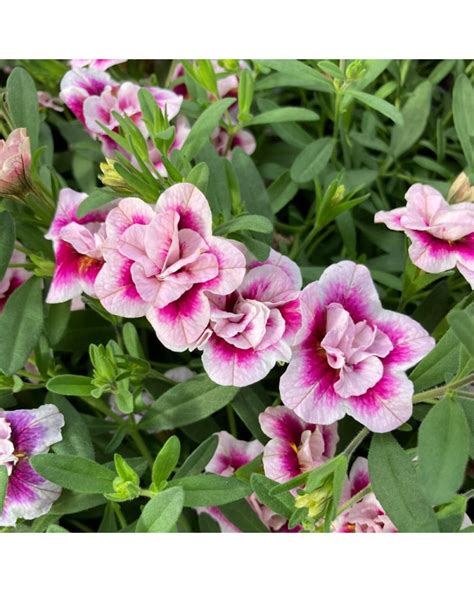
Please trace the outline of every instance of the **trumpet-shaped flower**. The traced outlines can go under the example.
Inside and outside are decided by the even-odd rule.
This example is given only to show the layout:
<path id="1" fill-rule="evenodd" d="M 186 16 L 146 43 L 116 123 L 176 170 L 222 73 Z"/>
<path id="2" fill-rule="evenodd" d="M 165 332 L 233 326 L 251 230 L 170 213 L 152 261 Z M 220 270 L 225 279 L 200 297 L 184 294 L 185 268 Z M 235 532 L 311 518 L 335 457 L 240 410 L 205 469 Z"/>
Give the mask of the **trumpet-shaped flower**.
<path id="1" fill-rule="evenodd" d="M 0 196 L 9 195 L 20 197 L 28 190 L 28 183 L 29 171 L 31 163 L 31 156 L 30 141 L 25 128 L 17 128 L 11 132 L 6 140 L 0 139 Z"/>
<path id="2" fill-rule="evenodd" d="M 263 432 L 272 439 L 265 446 L 263 456 L 263 463 L 265 475 L 272 480 L 283 483 L 304 472 L 309 471 L 323 463 L 334 455 L 339 438 L 336 423 L 325 426 L 320 426 L 302 421 L 293 411 L 282 406 L 268 408 L 259 415 L 259 421 Z"/>
<path id="3" fill-rule="evenodd" d="M 83 292 L 90 296 L 95 297 L 94 283 L 98 273 L 103 264 L 103 259 L 101 249 L 104 238 L 104 228 L 103 223 L 107 214 L 105 210 L 91 212 L 82 218 L 77 217 L 77 211 L 80 204 L 88 195 L 84 193 L 79 193 L 66 187 L 60 191 L 56 213 L 46 238 L 52 240 L 56 261 L 56 266 L 53 278 L 47 298 L 47 302 L 52 303 L 62 302 L 76 298 Z"/>
<path id="4" fill-rule="evenodd" d="M 28 459 L 35 455 L 48 452 L 50 446 L 62 440 L 61 429 L 64 425 L 64 419 L 55 405 L 48 404 L 32 410 L 0 411 L 0 465 L 6 466 L 8 477 L 8 481 L 3 509 L 0 519 L 0 526 L 15 526 L 17 518 L 33 519 L 46 514 L 61 493 L 60 487 L 46 480 L 33 470 Z"/>
<path id="5" fill-rule="evenodd" d="M 299 268 L 288 258 L 272 250 L 268 259 L 262 263 L 253 261 L 248 254 L 247 271 L 241 285 L 228 296 L 211 297 L 210 337 L 199 346 L 203 349 L 203 365 L 212 380 L 222 385 L 246 386 L 264 378 L 277 362 L 288 362 L 291 357 L 291 346 L 300 325 L 299 298 L 302 280 Z"/>
<path id="6" fill-rule="evenodd" d="M 417 183 L 409 188 L 405 197 L 408 205 L 386 212 L 378 212 L 375 216 L 375 223 L 384 223 L 390 229 L 404 232 L 411 242 L 408 252 L 413 263 L 425 272 L 434 273 L 440 273 L 456 267 L 474 290 L 474 203 L 461 202 L 450 205 L 437 190 L 430 186 Z"/>
<path id="7" fill-rule="evenodd" d="M 413 385 L 404 372 L 424 357 L 434 346 L 434 341 L 417 322 L 402 314 L 383 309 L 368 269 L 349 261 L 344 261 L 326 268 L 319 281 L 309 284 L 301 294 L 302 326 L 296 338 L 296 343 L 290 363 L 280 382 L 281 397 L 284 404 L 307 422 L 326 425 L 341 419 L 347 413 L 376 433 L 394 430 L 411 416 Z"/>
<path id="8" fill-rule="evenodd" d="M 245 270 L 245 257 L 229 240 L 212 236 L 212 217 L 207 199 L 197 188 L 188 183 L 179 183 L 164 191 L 154 209 L 137 198 L 124 199 L 109 214 L 105 223 L 107 239 L 103 252 L 106 263 L 99 274 L 95 285 L 98 297 L 109 312 L 126 317 L 147 316 L 161 342 L 175 352 L 195 347 L 209 323 L 211 310 L 209 295 L 221 296 L 230 293 L 241 283 Z"/>
<path id="9" fill-rule="evenodd" d="M 398 531 L 382 507 L 373 493 L 369 493 L 338 516 L 334 521 L 332 525 L 332 531 L 336 532 L 355 533 L 392 533 Z M 368 464 L 365 458 L 359 457 L 354 461 L 349 474 L 349 479 L 347 484 L 343 501 L 346 501 L 361 491 L 370 484 L 370 480 L 368 470 Z"/>

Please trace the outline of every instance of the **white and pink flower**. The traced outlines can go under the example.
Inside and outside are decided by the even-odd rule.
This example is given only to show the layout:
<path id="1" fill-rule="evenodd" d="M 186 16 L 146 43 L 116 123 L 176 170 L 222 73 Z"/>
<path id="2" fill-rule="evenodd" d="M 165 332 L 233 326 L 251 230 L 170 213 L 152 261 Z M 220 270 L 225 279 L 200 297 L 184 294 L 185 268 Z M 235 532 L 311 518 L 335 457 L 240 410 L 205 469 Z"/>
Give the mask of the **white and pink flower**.
<path id="1" fill-rule="evenodd" d="M 19 196 L 23 195 L 29 188 L 28 183 L 29 172 L 31 164 L 31 154 L 30 141 L 25 128 L 17 128 L 12 131 L 6 140 L 0 139 L 0 196 L 8 195 Z"/>
<path id="2" fill-rule="evenodd" d="M 99 298 L 106 309 L 113 314 L 131 318 L 146 315 L 161 342 L 172 351 L 183 351 L 196 346 L 209 323 L 211 314 L 210 295 L 217 296 L 229 294 L 239 286 L 245 273 L 245 257 L 229 240 L 212 236 L 212 216 L 206 197 L 190 183 L 180 183 L 169 188 L 160 197 L 154 208 L 137 198 L 123 199 L 108 215 L 105 224 L 107 239 L 103 249 L 105 264 L 98 276 L 95 286 Z"/>
<path id="3" fill-rule="evenodd" d="M 233 292 L 225 296 L 211 296 L 209 337 L 201 343 L 200 347 L 203 351 L 202 359 L 205 370 L 214 382 L 223 385 L 246 386 L 264 378 L 277 362 L 288 362 L 291 357 L 291 345 L 300 326 L 299 297 L 302 281 L 298 266 L 288 258 L 272 250 L 268 259 L 263 262 L 255 261 L 247 252 L 247 271 L 240 286 Z"/>
<path id="4" fill-rule="evenodd" d="M 252 133 L 246 130 L 240 130 L 233 136 L 231 141 L 229 144 L 229 133 L 222 127 L 216 127 L 211 136 L 211 140 L 218 154 L 227 158 L 230 159 L 232 152 L 235 148 L 240 147 L 247 155 L 252 155 L 256 148 L 256 140 Z"/>
<path id="5" fill-rule="evenodd" d="M 82 68 L 89 67 L 100 71 L 104 71 L 116 65 L 123 63 L 127 61 L 126 59 L 71 59 L 70 64 L 72 68 Z"/>
<path id="6" fill-rule="evenodd" d="M 31 466 L 29 460 L 32 456 L 48 452 L 50 446 L 62 440 L 61 429 L 64 425 L 64 418 L 55 405 L 48 404 L 32 410 L 0 411 L 0 465 L 6 466 L 8 475 L 8 481 L 3 509 L 0 519 L 0 527 L 14 527 L 17 519 L 21 518 L 30 520 L 46 514 L 61 493 L 61 488 L 40 476 Z"/>
<path id="7" fill-rule="evenodd" d="M 409 188 L 405 196 L 408 205 L 386 212 L 378 212 L 375 216 L 375 223 L 384 223 L 390 229 L 404 232 L 411 242 L 408 252 L 413 263 L 425 272 L 434 273 L 440 273 L 456 267 L 474 290 L 474 203 L 461 202 L 450 205 L 437 190 L 430 186 L 417 183 Z"/>
<path id="8" fill-rule="evenodd" d="M 94 211 L 81 218 L 76 215 L 80 204 L 88 195 L 84 193 L 79 193 L 69 188 L 65 188 L 60 191 L 56 213 L 46 237 L 52 241 L 56 260 L 56 266 L 53 278 L 47 298 L 47 303 L 55 303 L 69 301 L 84 293 L 95 298 L 94 282 L 103 264 L 102 249 L 102 243 L 105 237 L 103 223 L 107 214 L 107 210 Z"/>
<path id="9" fill-rule="evenodd" d="M 296 344 L 290 364 L 280 380 L 280 390 L 283 403 L 305 421 L 325 425 L 331 424 L 348 414 L 375 432 L 391 431 L 408 420 L 412 412 L 413 383 L 406 377 L 406 370 L 422 359 L 435 345 L 434 339 L 415 321 L 402 314 L 383 309 L 368 268 L 349 261 L 343 261 L 326 268 L 319 281 L 309 284 L 301 294 L 302 326 L 296 338 Z"/>
<path id="10" fill-rule="evenodd" d="M 302 421 L 293 411 L 282 406 L 269 407 L 259 415 L 259 421 L 263 432 L 272 439 L 265 445 L 263 456 L 263 463 L 265 475 L 272 480 L 283 483 L 302 473 L 310 471 L 334 456 L 339 438 L 336 423 L 325 426 L 320 426 Z"/>
<path id="11" fill-rule="evenodd" d="M 342 513 L 333 521 L 332 528 L 332 532 L 355 533 L 393 533 L 398 531 L 382 507 L 373 493 L 369 493 Z M 370 484 L 367 459 L 360 457 L 354 461 L 350 471 L 348 482 L 346 485 L 345 494 L 342 501 L 347 501 L 361 491 Z"/>
<path id="12" fill-rule="evenodd" d="M 8 267 L 3 277 L 0 281 L 0 313 L 5 308 L 6 303 L 13 292 L 30 278 L 32 274 L 27 270 L 21 267 Z M 11 257 L 9 265 L 22 265 L 26 263 L 26 256 L 20 251 L 15 248 Z"/>

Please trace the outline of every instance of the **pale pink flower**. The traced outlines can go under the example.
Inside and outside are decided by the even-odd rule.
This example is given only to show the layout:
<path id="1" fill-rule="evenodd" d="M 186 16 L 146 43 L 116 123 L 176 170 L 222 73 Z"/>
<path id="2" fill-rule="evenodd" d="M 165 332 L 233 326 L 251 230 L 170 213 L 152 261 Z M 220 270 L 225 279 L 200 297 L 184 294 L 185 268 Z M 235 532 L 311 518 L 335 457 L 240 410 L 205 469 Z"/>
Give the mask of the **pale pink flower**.
<path id="1" fill-rule="evenodd" d="M 49 93 L 45 91 L 38 91 L 37 93 L 38 101 L 39 105 L 47 109 L 53 110 L 57 112 L 63 112 L 64 110 L 63 104 L 62 100 L 58 97 L 54 97 Z"/>
<path id="2" fill-rule="evenodd" d="M 20 197 L 28 188 L 28 183 L 29 171 L 31 164 L 31 156 L 30 141 L 25 128 L 17 128 L 12 131 L 6 140 L 0 139 L 0 196 L 9 195 Z"/>
<path id="3" fill-rule="evenodd" d="M 256 148 L 256 140 L 252 133 L 246 130 L 240 130 L 234 135 L 229 146 L 229 134 L 223 127 L 217 127 L 213 132 L 211 136 L 211 140 L 216 149 L 217 153 L 221 156 L 224 156 L 230 160 L 233 149 L 239 147 L 247 154 L 252 155 Z"/>
<path id="4" fill-rule="evenodd" d="M 374 219 L 376 223 L 384 223 L 390 229 L 405 232 L 411 242 L 408 252 L 413 263 L 425 272 L 434 273 L 440 273 L 456 267 L 474 290 L 474 203 L 463 202 L 450 205 L 437 190 L 430 186 L 417 183 L 409 188 L 405 196 L 408 205 L 386 212 L 378 212 Z"/>
<path id="5" fill-rule="evenodd" d="M 108 210 L 94 211 L 79 219 L 77 215 L 77 210 L 81 202 L 88 196 L 84 193 L 79 193 L 69 188 L 65 188 L 60 191 L 57 209 L 46 238 L 52 240 L 56 261 L 56 268 L 47 298 L 47 303 L 57 303 L 75 299 L 82 293 L 95 297 L 94 281 L 103 263 L 101 248 L 105 237 L 103 224 Z"/>
<path id="6" fill-rule="evenodd" d="M 324 425 L 331 424 L 348 414 L 375 432 L 391 431 L 408 420 L 412 412 L 413 383 L 406 377 L 406 370 L 422 359 L 434 347 L 435 342 L 419 323 L 402 314 L 383 309 L 368 269 L 349 261 L 344 261 L 328 267 L 319 280 L 308 285 L 301 294 L 302 326 L 296 338 L 296 344 L 290 364 L 280 380 L 280 390 L 283 403 L 305 421 Z"/>
<path id="7" fill-rule="evenodd" d="M 24 268 L 18 267 L 8 267 L 3 277 L 0 281 L 0 313 L 6 305 L 6 303 L 13 292 L 30 278 L 32 274 Z M 26 256 L 20 251 L 15 248 L 10 261 L 10 265 L 22 264 L 26 263 Z"/>
<path id="8" fill-rule="evenodd" d="M 332 532 L 359 533 L 393 533 L 398 531 L 382 507 L 373 493 L 369 493 L 338 516 L 333 522 L 332 527 Z M 370 484 L 367 459 L 360 457 L 353 462 L 343 498 L 343 502 L 347 501 Z"/>
<path id="9" fill-rule="evenodd" d="M 96 281 L 96 292 L 104 307 L 111 313 L 130 318 L 146 315 L 161 342 L 175 352 L 195 347 L 209 323 L 211 309 L 209 296 L 230 294 L 241 282 L 245 271 L 245 257 L 229 240 L 212 236 L 212 216 L 206 197 L 190 183 L 180 183 L 169 188 L 160 197 L 154 209 L 137 198 L 125 198 L 107 215 L 106 226 L 107 239 L 103 252 L 106 262 Z"/>
<path id="10" fill-rule="evenodd" d="M 18 518 L 30 520 L 46 514 L 61 493 L 61 488 L 40 476 L 31 466 L 29 460 L 33 456 L 48 452 L 50 446 L 62 440 L 61 429 L 64 425 L 64 418 L 55 405 L 47 404 L 36 409 L 26 410 L 5 411 L 0 408 L 0 465 L 6 466 L 7 472 L 9 476 L 3 508 L 0 518 L 0 527 L 14 527 Z"/>
<path id="11" fill-rule="evenodd" d="M 69 62 L 72 68 L 80 68 L 89 67 L 100 71 L 104 71 L 113 66 L 123 63 L 127 61 L 126 59 L 71 59 Z"/>
<path id="12" fill-rule="evenodd" d="M 288 258 L 272 250 L 267 261 L 257 262 L 247 253 L 248 262 L 247 271 L 240 286 L 233 292 L 224 296 L 212 296 L 211 301 L 210 322 L 207 340 L 203 339 L 199 347 L 203 350 L 202 360 L 205 370 L 213 381 L 222 385 L 244 386 L 255 383 L 265 377 L 277 362 L 289 362 L 291 355 L 291 346 L 300 325 L 299 298 L 302 281 L 298 266 Z"/>
<path id="13" fill-rule="evenodd" d="M 302 421 L 293 411 L 282 406 L 269 407 L 259 415 L 259 421 L 263 432 L 272 439 L 265 445 L 263 456 L 263 463 L 265 475 L 272 480 L 283 483 L 302 473 L 310 471 L 334 456 L 339 438 L 336 423 L 326 426 L 320 426 Z"/>

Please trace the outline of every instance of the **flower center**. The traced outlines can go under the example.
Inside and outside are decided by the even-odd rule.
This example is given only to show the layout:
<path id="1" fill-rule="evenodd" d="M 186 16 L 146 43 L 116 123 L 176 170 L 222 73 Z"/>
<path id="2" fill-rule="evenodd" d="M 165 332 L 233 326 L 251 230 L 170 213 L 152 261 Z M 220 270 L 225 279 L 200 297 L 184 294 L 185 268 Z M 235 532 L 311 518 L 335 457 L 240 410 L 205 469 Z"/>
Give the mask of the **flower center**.
<path id="1" fill-rule="evenodd" d="M 326 334 L 321 343 L 322 348 L 324 349 L 329 366 L 339 371 L 339 379 L 334 386 L 336 392 L 344 398 L 363 394 L 380 380 L 383 374 L 383 365 L 380 359 L 385 358 L 392 349 L 393 345 L 388 337 L 376 327 L 372 327 L 364 320 L 355 323 L 348 312 L 340 303 L 333 303 L 327 306 Z"/>

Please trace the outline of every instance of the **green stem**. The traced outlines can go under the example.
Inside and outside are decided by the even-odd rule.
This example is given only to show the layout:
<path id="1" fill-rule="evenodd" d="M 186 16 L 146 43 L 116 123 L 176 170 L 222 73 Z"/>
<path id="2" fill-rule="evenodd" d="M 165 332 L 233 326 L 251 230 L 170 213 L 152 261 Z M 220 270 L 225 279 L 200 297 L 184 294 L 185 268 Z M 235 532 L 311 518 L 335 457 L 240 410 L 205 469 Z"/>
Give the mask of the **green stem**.
<path id="1" fill-rule="evenodd" d="M 139 431 L 135 424 L 130 424 L 129 429 L 129 434 L 135 445 L 138 450 L 146 460 L 151 469 L 154 463 L 154 459 Z"/>
<path id="2" fill-rule="evenodd" d="M 144 497 L 153 498 L 156 494 L 156 493 L 148 489 L 140 489 L 140 495 Z"/>
<path id="3" fill-rule="evenodd" d="M 474 373 L 461 380 L 454 382 L 438 387 L 416 394 L 413 398 L 413 403 L 416 404 L 422 402 L 428 401 L 434 398 L 442 396 L 449 390 L 454 390 L 461 387 L 474 382 Z"/>
<path id="4" fill-rule="evenodd" d="M 370 484 L 369 484 L 357 493 L 346 502 L 338 508 L 336 516 L 338 516 L 353 505 L 359 501 L 373 490 Z"/>
<path id="5" fill-rule="evenodd" d="M 124 516 L 118 503 L 112 503 L 112 507 L 115 514 L 119 522 L 121 529 L 125 529 L 128 525 L 126 520 Z"/>
<path id="6" fill-rule="evenodd" d="M 366 438 L 370 431 L 366 428 L 363 428 L 351 441 L 344 450 L 342 454 L 346 455 L 349 459 L 354 452 L 362 442 Z"/>

